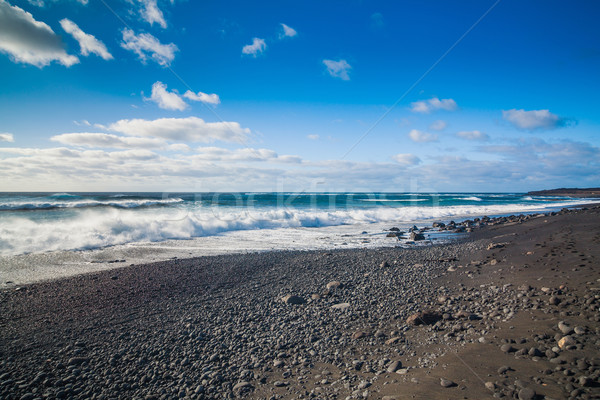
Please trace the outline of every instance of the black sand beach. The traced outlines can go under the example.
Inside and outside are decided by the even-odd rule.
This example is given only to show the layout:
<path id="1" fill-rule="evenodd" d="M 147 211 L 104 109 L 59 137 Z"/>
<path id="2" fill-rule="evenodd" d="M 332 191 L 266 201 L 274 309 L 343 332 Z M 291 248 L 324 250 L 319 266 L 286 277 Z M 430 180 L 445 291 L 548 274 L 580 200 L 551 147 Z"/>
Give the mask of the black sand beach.
<path id="1" fill-rule="evenodd" d="M 333 399 L 360 398 L 384 399 L 510 398 L 529 399 L 598 398 L 600 394 L 600 207 L 531 217 L 493 220 L 458 243 L 411 249 L 348 250 L 301 252 L 276 252 L 196 258 L 136 266 L 0 291 L 0 397 L 8 399 L 65 398 L 123 399 L 302 398 Z"/>

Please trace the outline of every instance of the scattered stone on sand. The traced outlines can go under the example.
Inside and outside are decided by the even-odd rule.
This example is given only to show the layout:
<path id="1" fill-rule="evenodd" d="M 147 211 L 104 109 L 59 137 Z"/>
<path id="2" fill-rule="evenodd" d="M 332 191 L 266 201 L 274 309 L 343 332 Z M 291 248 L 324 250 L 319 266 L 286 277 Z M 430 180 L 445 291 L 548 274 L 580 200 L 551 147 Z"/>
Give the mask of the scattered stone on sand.
<path id="1" fill-rule="evenodd" d="M 297 305 L 306 303 L 306 301 L 303 297 L 294 295 L 287 295 L 283 297 L 282 300 L 284 303 L 289 304 Z"/>
<path id="2" fill-rule="evenodd" d="M 457 386 L 456 383 L 451 380 L 444 378 L 440 378 L 440 385 L 445 388 L 449 388 L 452 387 Z"/>
<path id="3" fill-rule="evenodd" d="M 410 325 L 428 325 L 433 324 L 442 319 L 442 317 L 439 313 L 431 311 L 421 311 L 423 312 L 418 312 L 411 315 L 406 319 L 406 323 Z"/>
<path id="4" fill-rule="evenodd" d="M 342 310 L 346 310 L 351 307 L 349 303 L 337 303 L 339 304 L 332 305 L 331 308 L 334 309 Z"/>
<path id="5" fill-rule="evenodd" d="M 342 283 L 338 281 L 332 281 L 328 283 L 327 282 L 326 288 L 329 290 L 335 290 L 343 287 Z"/>

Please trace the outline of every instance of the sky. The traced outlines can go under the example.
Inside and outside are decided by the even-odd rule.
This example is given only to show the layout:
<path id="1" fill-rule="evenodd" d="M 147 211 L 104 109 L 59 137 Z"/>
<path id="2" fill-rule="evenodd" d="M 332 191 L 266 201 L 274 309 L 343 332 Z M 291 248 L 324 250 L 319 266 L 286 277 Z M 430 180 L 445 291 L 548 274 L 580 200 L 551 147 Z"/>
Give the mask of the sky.
<path id="1" fill-rule="evenodd" d="M 593 1 L 515 0 L 413 1 L 299 1 L 87 0 L 0 0 L 0 191 L 270 191 L 519 192 L 549 188 L 600 186 L 600 24 L 600 3 Z"/>

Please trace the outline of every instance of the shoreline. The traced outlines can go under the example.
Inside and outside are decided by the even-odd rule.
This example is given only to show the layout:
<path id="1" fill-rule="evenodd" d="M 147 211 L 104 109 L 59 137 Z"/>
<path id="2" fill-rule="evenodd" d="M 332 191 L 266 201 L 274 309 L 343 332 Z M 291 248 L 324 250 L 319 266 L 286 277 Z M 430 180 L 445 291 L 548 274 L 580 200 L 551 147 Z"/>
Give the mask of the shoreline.
<path id="1" fill-rule="evenodd" d="M 512 399 L 532 392 L 552 398 L 591 398 L 598 395 L 600 357 L 596 345 L 600 328 L 595 288 L 599 287 L 598 249 L 600 210 L 596 206 L 518 222 L 486 226 L 457 243 L 410 249 L 389 248 L 324 251 L 271 252 L 174 260 L 77 276 L 0 291 L 3 312 L 0 321 L 0 395 L 7 398 L 89 398 L 93 393 L 131 398 L 324 398 L 407 398 L 483 398 L 498 393 Z M 416 326 L 407 321 L 413 314 L 433 310 L 432 324 Z M 558 335 L 571 337 L 572 343 L 554 353 Z M 305 304 L 287 304 L 281 300 L 288 295 L 300 296 Z M 562 334 L 557 323 L 563 319 L 576 333 Z"/>
<path id="2" fill-rule="evenodd" d="M 313 228 L 283 228 L 259 230 L 261 237 L 257 240 L 255 230 L 244 230 L 197 238 L 169 240 L 154 242 L 134 242 L 126 244 L 86 250 L 60 250 L 47 252 L 0 256 L 0 290 L 38 282 L 59 280 L 73 276 L 177 259 L 188 259 L 221 255 L 248 254 L 256 252 L 289 251 L 332 251 L 340 249 L 377 249 L 389 247 L 412 247 L 410 240 L 398 241 L 385 237 L 394 222 L 379 222 L 362 225 L 347 225 Z M 450 242 L 455 241 L 457 235 L 445 229 L 432 229 L 431 225 L 434 221 L 449 223 L 450 217 L 442 217 L 396 223 L 404 230 L 415 224 L 426 231 L 427 242 L 417 242 L 418 246 Z M 517 214 L 513 213 L 490 214 L 491 219 L 521 215 L 551 214 L 564 207 L 525 211 Z M 460 224 L 464 221 L 483 218 L 483 214 L 451 217 Z M 567 208 L 571 209 L 594 206 L 598 203 L 582 203 Z M 305 246 L 305 235 L 312 235 L 312 245 Z"/>

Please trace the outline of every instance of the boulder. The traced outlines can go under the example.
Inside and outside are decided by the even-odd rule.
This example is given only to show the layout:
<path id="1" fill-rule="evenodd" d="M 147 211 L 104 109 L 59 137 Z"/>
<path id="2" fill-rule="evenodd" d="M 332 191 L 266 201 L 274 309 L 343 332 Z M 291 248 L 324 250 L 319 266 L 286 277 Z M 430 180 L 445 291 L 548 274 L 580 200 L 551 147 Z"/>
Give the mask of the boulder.
<path id="1" fill-rule="evenodd" d="M 425 240 L 425 236 L 421 233 L 416 231 L 411 231 L 410 236 L 410 240 L 415 241 L 420 241 Z"/>

